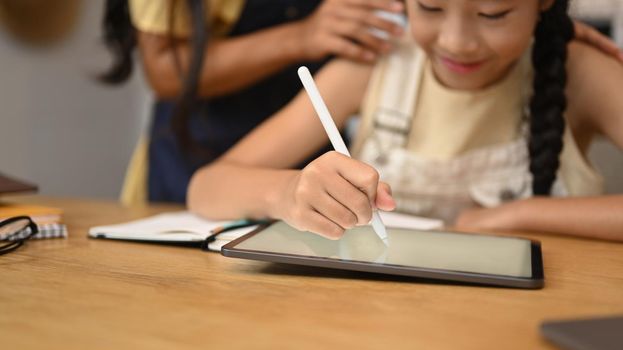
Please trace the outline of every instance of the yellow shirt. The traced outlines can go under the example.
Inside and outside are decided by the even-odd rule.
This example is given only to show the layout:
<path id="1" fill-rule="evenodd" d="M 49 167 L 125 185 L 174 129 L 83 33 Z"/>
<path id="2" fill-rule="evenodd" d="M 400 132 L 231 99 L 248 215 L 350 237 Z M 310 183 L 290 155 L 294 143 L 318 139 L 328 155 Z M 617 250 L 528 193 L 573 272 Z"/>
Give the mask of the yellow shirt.
<path id="1" fill-rule="evenodd" d="M 132 22 L 137 29 L 141 31 L 157 34 L 166 34 L 170 32 L 173 36 L 182 37 L 190 36 L 191 30 L 190 17 L 188 11 L 187 2 L 183 0 L 130 0 L 129 3 Z M 244 5 L 244 0 L 205 0 L 206 16 L 211 28 L 211 35 L 221 36 L 226 34 L 238 19 Z"/>

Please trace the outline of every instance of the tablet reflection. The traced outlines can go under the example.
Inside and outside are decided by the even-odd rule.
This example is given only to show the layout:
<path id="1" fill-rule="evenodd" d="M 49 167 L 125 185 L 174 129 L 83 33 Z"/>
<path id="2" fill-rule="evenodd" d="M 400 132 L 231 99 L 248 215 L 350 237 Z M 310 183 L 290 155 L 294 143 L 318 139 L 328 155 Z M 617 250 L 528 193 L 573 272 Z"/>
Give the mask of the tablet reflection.
<path id="1" fill-rule="evenodd" d="M 391 237 L 387 247 L 374 232 L 371 226 L 362 226 L 347 230 L 342 238 L 338 240 L 331 240 L 310 232 L 295 230 L 284 223 L 280 222 L 273 225 L 270 234 L 256 236 L 253 240 L 253 250 L 278 252 L 309 256 L 319 256 L 337 259 L 382 263 L 386 262 L 389 244 L 391 246 Z M 239 247 L 243 248 L 246 246 L 244 241 Z"/>
<path id="2" fill-rule="evenodd" d="M 381 263 L 385 263 L 391 241 L 389 239 L 387 247 L 384 243 L 374 232 L 371 226 L 361 226 L 346 231 L 343 237 L 338 241 L 338 259 L 351 260 Z"/>

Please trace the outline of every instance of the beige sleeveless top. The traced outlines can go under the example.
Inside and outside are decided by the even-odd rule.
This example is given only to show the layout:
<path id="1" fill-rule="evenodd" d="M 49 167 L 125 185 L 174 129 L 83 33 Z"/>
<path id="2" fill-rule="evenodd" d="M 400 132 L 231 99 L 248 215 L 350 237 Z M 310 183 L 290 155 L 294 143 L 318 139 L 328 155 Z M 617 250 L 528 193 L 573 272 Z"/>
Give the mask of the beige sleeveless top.
<path id="1" fill-rule="evenodd" d="M 391 54 L 383 58 L 375 67 L 364 103 L 361 123 L 353 148 L 354 157 L 374 166 L 379 172 L 382 180 L 391 184 L 398 211 L 439 218 L 451 223 L 461 210 L 474 206 L 492 207 L 508 200 L 528 197 L 532 194 L 527 145 L 527 104 L 531 93 L 532 69 L 528 53 L 516 64 L 503 80 L 488 88 L 476 91 L 463 91 L 448 89 L 438 82 L 423 51 L 406 40 Z M 564 134 L 564 144 L 557 179 L 552 189 L 552 196 L 575 196 L 599 194 L 603 188 L 603 180 L 586 161 L 567 127 Z"/>

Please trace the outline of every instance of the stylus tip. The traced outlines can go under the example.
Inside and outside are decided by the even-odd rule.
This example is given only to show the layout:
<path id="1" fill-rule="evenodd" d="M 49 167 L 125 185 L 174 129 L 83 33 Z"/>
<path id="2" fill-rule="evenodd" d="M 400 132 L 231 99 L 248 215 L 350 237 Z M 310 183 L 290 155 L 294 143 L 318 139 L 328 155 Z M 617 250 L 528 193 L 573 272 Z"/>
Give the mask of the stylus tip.
<path id="1" fill-rule="evenodd" d="M 373 213 L 373 217 L 371 221 L 372 227 L 375 232 L 378 236 L 384 243 L 387 247 L 388 243 L 388 238 L 385 226 L 382 221 L 379 214 L 378 215 L 378 211 L 374 211 Z"/>

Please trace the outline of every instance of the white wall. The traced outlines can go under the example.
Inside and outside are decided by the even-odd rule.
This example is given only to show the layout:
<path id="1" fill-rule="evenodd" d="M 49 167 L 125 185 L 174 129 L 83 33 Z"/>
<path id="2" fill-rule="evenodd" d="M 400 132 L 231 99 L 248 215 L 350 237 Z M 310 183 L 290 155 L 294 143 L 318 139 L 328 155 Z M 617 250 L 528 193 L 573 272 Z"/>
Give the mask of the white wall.
<path id="1" fill-rule="evenodd" d="M 100 25 L 104 1 L 84 1 L 80 22 L 72 36 L 53 49 L 39 50 L 19 45 L 3 31 L 0 31 L 0 171 L 40 184 L 40 193 L 48 195 L 87 196 L 114 198 L 118 196 L 127 163 L 148 112 L 149 98 L 141 76 L 135 73 L 131 81 L 120 87 L 104 86 L 95 81 L 94 76 L 108 66 L 109 56 L 100 43 Z"/>

